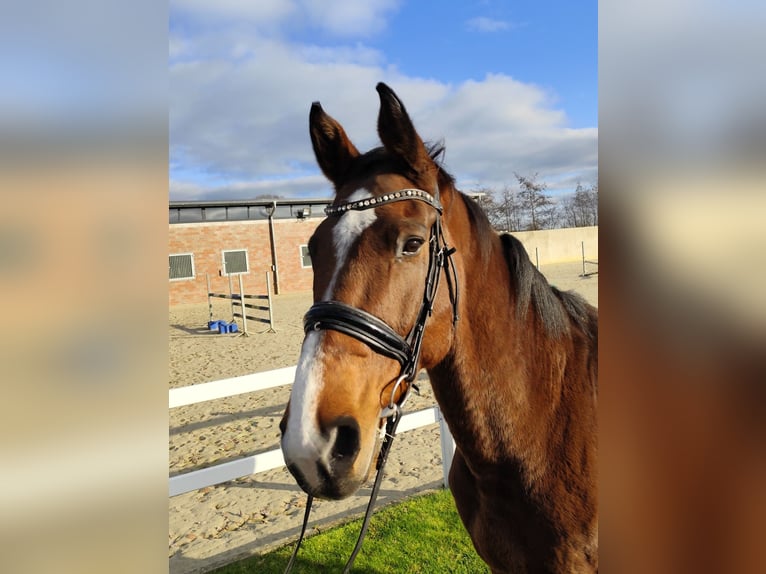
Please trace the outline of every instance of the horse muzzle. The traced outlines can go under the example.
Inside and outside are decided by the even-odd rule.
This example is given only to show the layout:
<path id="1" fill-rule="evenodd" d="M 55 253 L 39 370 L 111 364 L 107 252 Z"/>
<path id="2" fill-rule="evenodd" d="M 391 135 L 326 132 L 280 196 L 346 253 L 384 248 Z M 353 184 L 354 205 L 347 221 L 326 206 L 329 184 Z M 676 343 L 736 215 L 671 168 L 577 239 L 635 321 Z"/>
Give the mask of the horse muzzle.
<path id="1" fill-rule="evenodd" d="M 357 491 L 368 475 L 372 450 L 371 446 L 364 449 L 359 423 L 352 416 L 342 416 L 337 418 L 316 433 L 302 433 L 297 438 L 290 434 L 289 426 L 283 421 L 280 427 L 283 433 L 281 445 L 287 467 L 303 491 L 317 498 L 338 500 L 345 498 Z"/>

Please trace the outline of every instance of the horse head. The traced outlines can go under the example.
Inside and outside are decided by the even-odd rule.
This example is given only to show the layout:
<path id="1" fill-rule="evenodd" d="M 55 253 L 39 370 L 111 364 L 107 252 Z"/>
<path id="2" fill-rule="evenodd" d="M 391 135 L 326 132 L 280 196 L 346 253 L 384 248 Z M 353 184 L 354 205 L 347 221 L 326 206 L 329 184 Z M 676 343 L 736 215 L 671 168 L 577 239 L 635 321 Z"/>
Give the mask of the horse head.
<path id="1" fill-rule="evenodd" d="M 310 136 L 318 164 L 335 189 L 335 199 L 308 244 L 314 275 L 313 286 L 314 304 L 307 314 L 304 339 L 289 402 L 281 423 L 283 456 L 290 471 L 304 491 L 321 498 L 341 499 L 354 493 L 367 478 L 375 458 L 382 421 L 402 399 L 418 369 L 431 367 L 443 359 L 451 347 L 456 306 L 452 289 L 439 288 L 439 278 L 446 268 L 455 276 L 447 283 L 451 288 L 457 277 L 446 244 L 450 235 L 445 223 L 454 191 L 420 138 L 400 99 L 382 82 L 377 87 L 381 103 L 377 127 L 383 146 L 362 154 L 351 142 L 341 125 L 314 102 L 310 114 Z"/>

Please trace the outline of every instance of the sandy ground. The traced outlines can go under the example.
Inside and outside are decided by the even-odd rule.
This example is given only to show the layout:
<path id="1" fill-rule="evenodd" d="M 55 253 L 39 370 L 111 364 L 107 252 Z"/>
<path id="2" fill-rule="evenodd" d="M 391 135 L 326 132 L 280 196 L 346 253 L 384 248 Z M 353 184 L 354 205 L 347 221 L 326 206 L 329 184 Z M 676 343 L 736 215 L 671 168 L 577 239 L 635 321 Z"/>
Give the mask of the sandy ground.
<path id="1" fill-rule="evenodd" d="M 285 469 L 281 468 L 174 497 L 169 499 L 169 570 L 171 574 L 203 572 L 239 558 L 273 548 L 297 538 L 305 506 L 305 496 Z M 174 388 L 288 366 L 296 365 L 303 336 L 302 318 L 312 301 L 310 293 L 278 295 L 274 299 L 274 316 L 277 333 L 267 333 L 268 325 L 249 323 L 250 336 L 220 335 L 207 330 L 208 304 L 172 307 L 169 313 L 169 387 Z M 171 476 L 279 447 L 279 422 L 289 395 L 289 386 L 172 409 L 169 414 L 169 467 Z M 437 488 L 443 483 L 438 425 L 434 424 L 398 435 L 389 459 L 378 500 L 378 507 L 418 492 Z M 309 534 L 364 512 L 370 491 L 368 486 L 345 501 L 315 501 Z M 598 302 L 598 275 L 581 278 L 581 261 L 540 267 L 550 283 L 564 290 L 575 290 L 595 306 Z M 406 411 L 411 412 L 436 404 L 427 379 L 421 374 L 421 396 L 412 396 Z M 231 320 L 231 311 L 225 300 L 215 300 L 213 318 Z"/>

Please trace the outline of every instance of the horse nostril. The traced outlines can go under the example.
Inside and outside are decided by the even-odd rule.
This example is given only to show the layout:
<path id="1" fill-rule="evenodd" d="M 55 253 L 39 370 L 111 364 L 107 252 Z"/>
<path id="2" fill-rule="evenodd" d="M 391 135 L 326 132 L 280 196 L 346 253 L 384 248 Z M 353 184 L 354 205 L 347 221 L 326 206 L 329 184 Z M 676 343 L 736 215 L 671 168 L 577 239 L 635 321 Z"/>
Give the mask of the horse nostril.
<path id="1" fill-rule="evenodd" d="M 360 447 L 360 433 L 358 424 L 353 418 L 344 418 L 343 423 L 336 426 L 336 437 L 332 452 L 333 459 L 354 458 L 359 451 Z"/>

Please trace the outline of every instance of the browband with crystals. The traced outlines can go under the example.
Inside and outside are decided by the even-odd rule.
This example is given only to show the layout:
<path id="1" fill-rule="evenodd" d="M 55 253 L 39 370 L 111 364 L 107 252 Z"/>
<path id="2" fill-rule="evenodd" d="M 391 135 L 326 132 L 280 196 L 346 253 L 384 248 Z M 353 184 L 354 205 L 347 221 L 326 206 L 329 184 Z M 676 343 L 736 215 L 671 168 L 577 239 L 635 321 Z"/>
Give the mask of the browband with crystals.
<path id="1" fill-rule="evenodd" d="M 350 210 L 365 210 L 379 205 L 403 200 L 416 199 L 427 203 L 436 209 L 440 213 L 442 213 L 442 207 L 440 203 L 437 199 L 427 192 L 422 190 L 421 189 L 404 189 L 377 197 L 366 198 L 366 199 L 325 207 L 325 215 L 331 216 L 340 214 Z"/>

